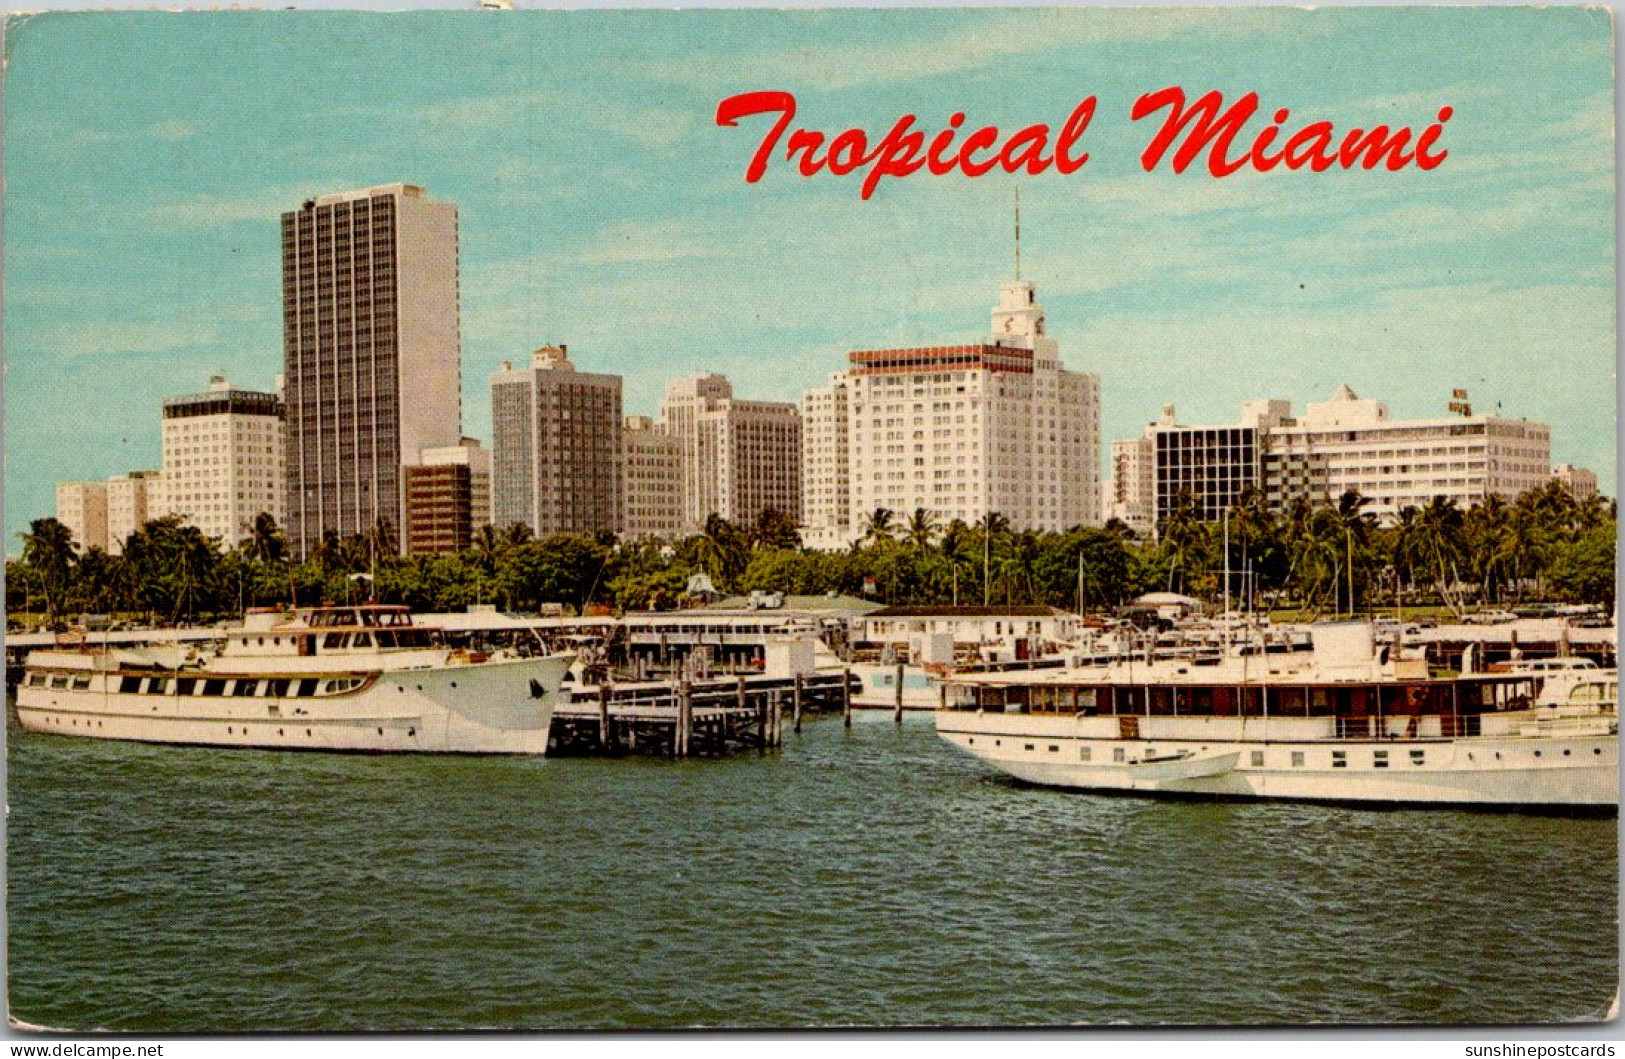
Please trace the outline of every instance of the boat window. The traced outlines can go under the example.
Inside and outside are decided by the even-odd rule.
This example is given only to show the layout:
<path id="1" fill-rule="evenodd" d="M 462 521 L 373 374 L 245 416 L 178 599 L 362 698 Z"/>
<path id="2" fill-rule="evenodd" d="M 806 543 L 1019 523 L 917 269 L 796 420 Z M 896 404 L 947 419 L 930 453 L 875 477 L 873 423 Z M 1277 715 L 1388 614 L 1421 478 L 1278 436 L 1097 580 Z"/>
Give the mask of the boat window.
<path id="1" fill-rule="evenodd" d="M 279 698 L 287 695 L 289 680 L 279 678 L 266 681 L 267 687 L 265 693 L 267 697 Z"/>
<path id="2" fill-rule="evenodd" d="M 177 680 L 177 694 L 183 696 L 190 696 L 194 694 L 197 682 L 196 678 L 181 678 Z"/>
<path id="3" fill-rule="evenodd" d="M 308 678 L 299 680 L 294 694 L 298 697 L 310 697 L 315 695 L 318 681 L 312 678 Z"/>
<path id="4" fill-rule="evenodd" d="M 357 648 L 369 648 L 373 646 L 373 641 L 372 634 L 364 632 L 354 634 L 353 646 Z"/>
<path id="5" fill-rule="evenodd" d="M 233 694 L 237 697 L 253 697 L 257 691 L 259 682 L 256 678 L 255 680 L 237 680 L 235 686 Z"/>
<path id="6" fill-rule="evenodd" d="M 333 650 L 343 649 L 348 646 L 349 637 L 348 634 L 336 632 L 330 632 L 326 634 L 322 645 L 324 649 Z"/>
<path id="7" fill-rule="evenodd" d="M 28 685 L 37 687 L 45 685 L 46 681 L 45 674 L 37 672 L 29 674 Z"/>
<path id="8" fill-rule="evenodd" d="M 1425 756 L 1425 751 L 1421 749 L 1414 749 L 1410 751 L 1410 758 L 1413 765 L 1419 766 L 1424 764 Z"/>
<path id="9" fill-rule="evenodd" d="M 167 693 L 169 682 L 166 678 L 159 678 L 155 677 L 149 679 L 146 691 L 151 694 L 160 694 Z"/>
<path id="10" fill-rule="evenodd" d="M 1080 761 L 1091 761 L 1091 747 L 1087 746 L 1080 747 L 1079 756 Z"/>
<path id="11" fill-rule="evenodd" d="M 1264 751 L 1251 751 L 1250 763 L 1252 767 L 1262 767 L 1264 764 Z"/>
<path id="12" fill-rule="evenodd" d="M 80 691 L 88 689 L 91 681 L 89 675 L 80 675 L 73 678 L 71 684 L 71 689 Z"/>
<path id="13" fill-rule="evenodd" d="M 68 683 L 68 677 L 64 674 L 57 674 L 50 677 L 49 687 L 53 689 L 59 689 L 66 688 Z"/>
<path id="14" fill-rule="evenodd" d="M 224 695 L 226 683 L 224 679 L 207 679 L 204 681 L 203 692 L 204 696 L 216 697 Z"/>
<path id="15" fill-rule="evenodd" d="M 1123 762 L 1126 757 L 1126 753 L 1125 748 L 1118 747 L 1113 749 L 1113 758 L 1114 762 Z"/>
<path id="16" fill-rule="evenodd" d="M 142 681 L 140 677 L 127 675 L 122 677 L 120 682 L 119 691 L 122 694 L 132 694 L 139 693 Z"/>
<path id="17" fill-rule="evenodd" d="M 1388 755 L 1388 751 L 1383 750 L 1373 752 L 1373 768 L 1386 769 L 1389 764 Z"/>
<path id="18" fill-rule="evenodd" d="M 1291 765 L 1294 767 L 1303 767 L 1305 763 L 1305 753 L 1302 751 L 1291 751 Z"/>
<path id="19" fill-rule="evenodd" d="M 1332 751 L 1332 768 L 1347 768 L 1346 751 Z"/>
<path id="20" fill-rule="evenodd" d="M 387 630 L 382 630 L 374 634 L 377 645 L 382 648 L 392 648 L 396 646 L 396 635 L 393 631 Z"/>

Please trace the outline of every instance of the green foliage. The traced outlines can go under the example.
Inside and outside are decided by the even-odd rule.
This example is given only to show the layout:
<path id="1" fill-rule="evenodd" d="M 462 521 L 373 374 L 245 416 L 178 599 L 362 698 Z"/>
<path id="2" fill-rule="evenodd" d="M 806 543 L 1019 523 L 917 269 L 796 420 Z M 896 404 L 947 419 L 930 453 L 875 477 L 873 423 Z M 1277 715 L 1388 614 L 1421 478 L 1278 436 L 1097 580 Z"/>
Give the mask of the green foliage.
<path id="1" fill-rule="evenodd" d="M 536 539 L 525 525 L 484 528 L 462 553 L 400 557 L 388 524 L 344 539 L 329 533 L 302 562 L 293 562 L 275 519 L 261 514 L 238 549 L 223 554 L 217 543 L 174 517 L 152 521 L 128 538 L 123 555 L 76 551 L 66 526 L 43 518 L 22 534 L 23 556 L 6 564 L 9 611 L 50 620 L 85 612 L 139 614 L 155 620 L 203 620 L 256 606 L 335 603 L 372 597 L 426 611 L 455 611 L 478 603 L 529 614 L 554 603 L 574 612 L 598 603 L 623 610 L 674 609 L 684 604 L 690 576 L 704 571 L 721 592 L 779 591 L 794 595 L 848 594 L 893 604 L 1045 604 L 1108 609 L 1149 591 L 1179 591 L 1217 600 L 1224 596 L 1226 566 L 1233 605 L 1291 607 L 1304 618 L 1390 605 L 1462 607 L 1470 599 L 1499 605 L 1542 596 L 1602 603 L 1614 598 L 1616 506 L 1600 497 L 1578 502 L 1555 482 L 1508 502 L 1496 497 L 1465 511 L 1443 497 L 1401 512 L 1391 525 L 1379 527 L 1356 492 L 1320 507 L 1300 500 L 1273 511 L 1255 489 L 1240 496 L 1225 524 L 1200 521 L 1188 497 L 1178 498 L 1155 540 L 1138 539 L 1121 524 L 1055 533 L 1016 530 L 997 512 L 972 525 L 957 520 L 944 526 L 924 508 L 902 516 L 881 508 L 864 517 L 864 538 L 845 551 L 805 551 L 789 515 L 769 509 L 746 527 L 713 515 L 700 533 L 679 542 L 624 542 L 570 534 Z"/>

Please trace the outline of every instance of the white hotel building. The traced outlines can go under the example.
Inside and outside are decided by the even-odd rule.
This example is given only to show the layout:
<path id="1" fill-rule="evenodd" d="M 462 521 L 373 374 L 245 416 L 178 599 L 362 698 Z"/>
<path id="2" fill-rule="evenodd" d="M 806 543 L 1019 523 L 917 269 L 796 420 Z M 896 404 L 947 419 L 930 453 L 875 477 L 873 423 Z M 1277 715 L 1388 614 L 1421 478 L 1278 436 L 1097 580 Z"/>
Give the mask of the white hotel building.
<path id="1" fill-rule="evenodd" d="M 1189 500 L 1198 519 L 1216 519 L 1250 487 L 1261 490 L 1269 506 L 1279 511 L 1298 498 L 1325 505 L 1352 489 L 1371 501 L 1364 510 L 1390 522 L 1406 507 L 1420 508 L 1436 497 L 1447 497 L 1465 509 L 1495 494 L 1509 499 L 1552 478 L 1549 426 L 1527 420 L 1471 414 L 1463 401 L 1459 411 L 1433 418 L 1395 420 L 1381 401 L 1360 398 L 1345 384 L 1327 401 L 1309 403 L 1303 416 L 1294 418 L 1286 400 L 1247 402 L 1238 423 L 1225 426 L 1186 426 L 1174 422 L 1171 405 L 1140 439 L 1114 443 L 1113 514 L 1136 526 L 1158 526 L 1181 497 Z"/>
<path id="2" fill-rule="evenodd" d="M 1268 502 L 1280 506 L 1299 496 L 1318 502 L 1333 502 L 1346 491 L 1355 490 L 1373 501 L 1365 510 L 1388 522 L 1407 506 L 1420 508 L 1436 497 L 1448 497 L 1464 509 L 1494 494 L 1510 499 L 1551 479 L 1550 428 L 1545 424 L 1490 415 L 1452 414 L 1433 418 L 1393 420 L 1385 403 L 1359 398 L 1345 384 L 1329 401 L 1309 404 L 1303 417 L 1269 428 L 1263 451 L 1263 470 Z"/>
<path id="3" fill-rule="evenodd" d="M 865 518 L 880 507 L 893 511 L 900 522 L 918 509 L 929 510 L 940 524 L 959 519 L 971 524 L 996 511 L 1018 529 L 1060 530 L 1100 522 L 1099 378 L 1070 371 L 1060 365 L 1058 344 L 1045 334 L 1045 319 L 1031 282 L 1004 283 L 992 315 L 994 338 L 974 344 L 850 352 L 848 370 L 805 396 L 803 408 L 821 420 L 810 428 L 803 461 L 809 469 L 805 490 L 814 497 L 805 510 L 805 540 L 831 547 L 859 538 Z M 843 400 L 846 452 L 840 451 Z"/>
<path id="4" fill-rule="evenodd" d="M 282 524 L 285 520 L 286 486 L 283 402 L 278 394 L 235 389 L 224 377 L 213 377 L 207 392 L 164 400 L 162 428 L 163 473 L 161 514 L 176 514 L 229 548 L 250 534 L 256 516 L 265 511 Z"/>

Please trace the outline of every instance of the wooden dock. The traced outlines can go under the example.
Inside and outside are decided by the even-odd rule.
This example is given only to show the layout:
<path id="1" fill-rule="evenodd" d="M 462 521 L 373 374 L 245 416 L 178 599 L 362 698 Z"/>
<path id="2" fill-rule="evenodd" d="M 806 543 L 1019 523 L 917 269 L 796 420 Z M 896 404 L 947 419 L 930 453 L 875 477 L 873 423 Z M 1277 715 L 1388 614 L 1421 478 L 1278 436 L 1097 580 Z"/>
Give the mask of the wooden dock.
<path id="1" fill-rule="evenodd" d="M 859 681 L 847 670 L 809 673 L 792 677 L 741 676 L 707 680 L 603 684 L 593 688 L 576 688 L 570 702 L 560 704 L 553 713 L 548 753 L 557 756 L 610 755 L 641 753 L 674 757 L 719 756 L 743 750 L 780 747 L 785 724 L 799 732 L 804 713 L 841 711 L 850 717 L 850 701 Z"/>

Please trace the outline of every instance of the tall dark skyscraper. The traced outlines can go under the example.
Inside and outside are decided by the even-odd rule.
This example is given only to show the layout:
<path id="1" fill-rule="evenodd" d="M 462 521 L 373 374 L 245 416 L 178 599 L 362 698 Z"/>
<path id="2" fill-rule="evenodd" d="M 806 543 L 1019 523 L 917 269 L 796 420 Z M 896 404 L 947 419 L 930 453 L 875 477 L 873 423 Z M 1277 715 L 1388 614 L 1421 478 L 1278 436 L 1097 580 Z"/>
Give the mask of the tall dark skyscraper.
<path id="1" fill-rule="evenodd" d="M 295 555 L 306 556 L 330 529 L 343 538 L 384 522 L 404 548 L 404 467 L 417 464 L 422 449 L 458 445 L 461 433 L 458 219 L 455 205 L 430 201 L 421 187 L 397 184 L 317 197 L 282 215 L 282 246 L 286 398 L 287 536 Z"/>

